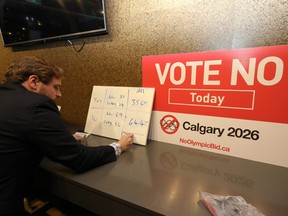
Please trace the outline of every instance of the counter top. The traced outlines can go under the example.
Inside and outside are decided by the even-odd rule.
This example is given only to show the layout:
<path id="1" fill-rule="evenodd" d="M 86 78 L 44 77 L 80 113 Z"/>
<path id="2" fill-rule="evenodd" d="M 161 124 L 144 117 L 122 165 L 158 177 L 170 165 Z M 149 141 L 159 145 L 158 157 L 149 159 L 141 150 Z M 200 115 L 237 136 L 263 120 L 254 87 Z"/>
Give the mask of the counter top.
<path id="1" fill-rule="evenodd" d="M 77 174 L 61 165 L 44 158 L 40 166 L 45 180 L 44 185 L 53 193 L 80 206 L 100 215 L 172 215 L 183 216 L 188 215 L 207 216 L 211 215 L 200 200 L 199 191 L 220 195 L 242 196 L 250 204 L 254 206 L 262 213 L 267 216 L 288 216 L 288 172 L 287 168 L 241 159 L 170 144 L 149 140 L 147 146 L 134 145 L 120 156 L 116 162 L 110 163 L 81 174 Z M 90 135 L 87 140 L 87 146 L 105 145 L 115 141 L 110 139 L 98 136 Z"/>

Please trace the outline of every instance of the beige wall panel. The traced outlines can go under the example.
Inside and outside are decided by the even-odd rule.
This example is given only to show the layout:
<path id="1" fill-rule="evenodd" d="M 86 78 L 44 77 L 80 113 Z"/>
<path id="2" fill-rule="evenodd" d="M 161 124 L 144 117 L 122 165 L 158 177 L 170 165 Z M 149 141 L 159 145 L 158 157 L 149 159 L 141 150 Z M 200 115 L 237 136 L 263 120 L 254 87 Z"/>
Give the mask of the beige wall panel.
<path id="1" fill-rule="evenodd" d="M 49 43 L 23 48 L 16 49 L 0 47 L 0 80 L 8 64 L 16 58 L 27 55 L 37 55 L 55 63 L 64 69 L 66 76 L 62 86 L 63 96 L 57 103 L 62 106 L 61 112 L 64 119 L 70 122 L 84 126 L 93 85 L 130 86 L 141 86 L 142 56 L 215 50 L 225 50 L 230 49 L 288 44 L 288 0 L 261 0 L 257 1 L 251 0 L 161 0 L 106 0 L 107 12 L 108 35 L 85 38 L 86 44 L 79 53 L 66 41 Z M 79 49 L 83 41 L 74 39 L 75 47 Z"/>

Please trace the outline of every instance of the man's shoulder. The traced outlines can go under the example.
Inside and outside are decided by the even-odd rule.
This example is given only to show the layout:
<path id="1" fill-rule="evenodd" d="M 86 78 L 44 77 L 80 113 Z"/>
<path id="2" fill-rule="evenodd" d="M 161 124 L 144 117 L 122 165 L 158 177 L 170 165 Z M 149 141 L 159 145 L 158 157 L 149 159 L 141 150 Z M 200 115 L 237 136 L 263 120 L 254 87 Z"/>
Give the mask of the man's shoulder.
<path id="1" fill-rule="evenodd" d="M 25 105 L 31 104 L 29 105 L 35 104 L 33 105 L 42 104 L 49 104 L 53 106 L 56 106 L 55 102 L 48 97 L 44 95 L 30 91 L 26 90 L 21 84 L 16 84 L 12 83 L 10 84 L 5 84 L 0 86 L 0 94 L 1 96 L 1 92 L 5 94 L 5 97 L 8 97 L 18 104 L 27 104 Z"/>

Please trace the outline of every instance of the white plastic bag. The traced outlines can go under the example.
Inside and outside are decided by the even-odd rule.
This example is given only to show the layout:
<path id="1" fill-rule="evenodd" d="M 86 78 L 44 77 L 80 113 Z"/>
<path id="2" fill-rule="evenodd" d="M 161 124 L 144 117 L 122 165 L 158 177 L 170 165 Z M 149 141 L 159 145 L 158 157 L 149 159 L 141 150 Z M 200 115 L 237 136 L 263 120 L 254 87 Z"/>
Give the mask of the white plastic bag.
<path id="1" fill-rule="evenodd" d="M 204 205 L 209 209 L 210 213 L 214 216 L 264 216 L 263 214 L 258 211 L 255 207 L 245 201 L 243 197 L 239 196 L 226 196 L 216 195 L 205 192 L 199 192 L 200 198 Z"/>

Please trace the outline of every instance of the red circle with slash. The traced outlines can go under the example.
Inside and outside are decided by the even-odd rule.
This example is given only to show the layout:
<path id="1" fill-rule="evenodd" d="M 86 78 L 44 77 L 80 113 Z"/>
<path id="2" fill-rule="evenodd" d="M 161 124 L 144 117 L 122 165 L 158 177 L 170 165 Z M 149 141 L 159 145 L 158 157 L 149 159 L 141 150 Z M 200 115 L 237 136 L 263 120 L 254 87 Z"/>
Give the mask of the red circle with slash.
<path id="1" fill-rule="evenodd" d="M 160 120 L 160 124 L 163 131 L 168 134 L 172 134 L 176 133 L 179 127 L 179 123 L 177 119 L 175 119 L 177 118 L 171 115 L 166 115 Z"/>

